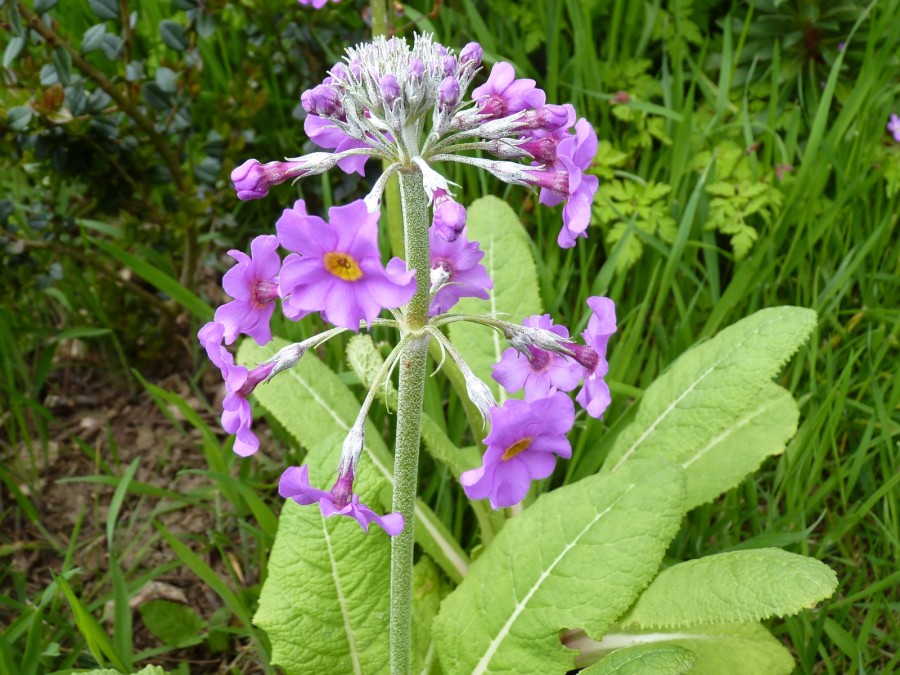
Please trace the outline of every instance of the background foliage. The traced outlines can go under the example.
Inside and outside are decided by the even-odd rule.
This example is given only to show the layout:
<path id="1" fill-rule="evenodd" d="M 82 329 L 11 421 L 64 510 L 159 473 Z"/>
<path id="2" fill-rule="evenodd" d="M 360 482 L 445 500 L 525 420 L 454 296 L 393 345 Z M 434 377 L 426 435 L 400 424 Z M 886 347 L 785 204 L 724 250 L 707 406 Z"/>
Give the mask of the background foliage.
<path id="1" fill-rule="evenodd" d="M 0 312 L 0 556 L 0 664 L 10 672 L 35 673 L 107 664 L 129 672 L 153 662 L 175 672 L 267 672 L 271 655 L 265 633 L 251 624 L 281 505 L 273 485 L 283 466 L 304 456 L 288 431 L 271 419 L 260 456 L 237 463 L 216 421 L 217 377 L 208 378 L 193 335 L 223 297 L 217 286 L 231 247 L 242 249 L 296 197 L 289 186 L 259 203 L 238 204 L 226 177 L 246 157 L 273 159 L 306 151 L 298 99 L 348 45 L 368 36 L 365 5 L 348 0 L 316 12 L 288 0 L 103 0 L 11 2 L 3 3 L 0 169 L 0 275 L 4 292 Z M 566 252 L 554 246 L 560 215 L 537 207 L 534 196 L 458 167 L 464 204 L 488 193 L 503 197 L 527 226 L 538 272 L 540 305 L 572 329 L 588 295 L 607 294 L 617 301 L 620 328 L 610 350 L 613 403 L 603 422 L 579 419 L 572 436 L 574 456 L 549 482 L 554 486 L 584 478 L 600 468 L 599 440 L 628 422 L 646 387 L 686 349 L 757 309 L 785 303 L 811 307 L 820 326 L 779 380 L 800 403 L 800 429 L 783 455 L 726 495 L 693 511 L 667 553 L 671 561 L 770 545 L 816 557 L 838 571 L 839 591 L 817 609 L 776 624 L 776 636 L 794 653 L 800 672 L 891 672 L 898 664 L 897 592 L 900 381 L 897 371 L 900 307 L 897 225 L 900 149 L 884 131 L 889 114 L 899 112 L 900 2 L 665 0 L 640 4 L 621 0 L 460 0 L 451 3 L 409 2 L 392 19 L 398 31 L 431 30 L 446 45 L 482 42 L 488 63 L 505 58 L 546 90 L 550 101 L 572 101 L 604 140 L 593 170 L 602 178 L 589 240 Z M 447 465 L 425 458 L 420 498 L 469 551 L 479 544 L 474 518 Z M 462 405 L 438 377 L 429 381 L 425 407 L 437 430 L 459 446 L 472 445 Z M 334 173 L 295 187 L 315 210 L 364 194 L 367 181 Z M 364 390 L 337 342 L 319 354 L 356 394 Z M 388 439 L 392 418 L 381 407 L 372 420 Z M 309 323 L 281 327 L 287 338 L 312 334 Z"/>

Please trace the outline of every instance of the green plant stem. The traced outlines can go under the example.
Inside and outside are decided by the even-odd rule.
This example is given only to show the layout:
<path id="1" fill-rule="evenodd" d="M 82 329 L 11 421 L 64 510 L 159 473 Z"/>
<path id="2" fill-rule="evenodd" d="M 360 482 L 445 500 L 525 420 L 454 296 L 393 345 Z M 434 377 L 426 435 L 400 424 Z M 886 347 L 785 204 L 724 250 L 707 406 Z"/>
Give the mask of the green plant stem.
<path id="1" fill-rule="evenodd" d="M 390 659 L 392 675 L 408 675 L 411 666 L 412 585 L 414 542 L 414 513 L 418 479 L 418 464 L 429 336 L 426 332 L 417 333 L 427 323 L 430 298 L 430 258 L 428 234 L 429 212 L 422 175 L 417 168 L 399 172 L 407 266 L 416 270 L 417 291 L 405 309 L 404 332 L 413 335 L 400 357 L 396 443 L 392 510 L 403 515 L 405 522 L 403 532 L 391 540 Z"/>

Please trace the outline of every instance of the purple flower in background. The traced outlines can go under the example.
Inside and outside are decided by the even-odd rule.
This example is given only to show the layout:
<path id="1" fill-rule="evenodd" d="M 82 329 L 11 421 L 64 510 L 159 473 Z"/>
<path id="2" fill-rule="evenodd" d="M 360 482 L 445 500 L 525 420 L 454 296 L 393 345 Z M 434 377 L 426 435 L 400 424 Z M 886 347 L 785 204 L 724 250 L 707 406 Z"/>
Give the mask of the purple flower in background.
<path id="1" fill-rule="evenodd" d="M 509 507 L 521 502 L 527 494 L 531 481 L 548 477 L 555 467 L 556 457 L 570 458 L 571 446 L 566 436 L 574 422 L 574 404 L 564 393 L 556 392 L 549 397 L 532 401 L 508 400 L 501 407 L 491 408 L 491 431 L 484 440 L 487 446 L 482 466 L 463 473 L 460 480 L 468 497 L 472 499 L 489 498 L 493 508 Z"/>
<path id="2" fill-rule="evenodd" d="M 543 106 L 547 98 L 543 91 L 535 87 L 535 81 L 531 79 L 515 79 L 515 70 L 511 64 L 505 62 L 495 63 L 486 83 L 472 91 L 472 99 L 476 101 L 482 114 L 495 118 L 499 118 L 531 108 L 535 109 Z"/>
<path id="3" fill-rule="evenodd" d="M 219 307 L 215 313 L 215 321 L 224 326 L 224 343 L 232 344 L 239 333 L 250 335 L 261 346 L 271 340 L 270 321 L 278 294 L 277 276 L 282 263 L 276 251 L 279 245 L 277 237 L 273 235 L 260 235 L 251 242 L 251 255 L 247 256 L 244 252 L 232 250 L 228 253 L 238 262 L 223 276 L 223 288 L 234 300 Z"/>
<path id="4" fill-rule="evenodd" d="M 566 200 L 563 212 L 564 225 L 558 237 L 558 244 L 564 248 L 570 248 L 575 245 L 576 239 L 587 236 L 586 230 L 590 220 L 593 198 L 599 186 L 599 180 L 596 176 L 584 174 L 597 152 L 598 140 L 591 124 L 583 118 L 575 124 L 575 135 L 569 135 L 557 144 L 557 165 L 566 173 L 568 178 L 566 195 L 542 187 L 539 202 L 545 205 L 554 206 Z"/>
<path id="5" fill-rule="evenodd" d="M 298 0 L 301 5 L 311 6 L 315 9 L 321 9 L 326 3 L 327 5 L 328 0 Z M 340 0 L 330 0 L 335 3 L 341 2 Z"/>
<path id="6" fill-rule="evenodd" d="M 508 392 L 514 392 L 524 388 L 526 400 L 543 398 L 555 391 L 570 391 L 577 387 L 583 377 L 583 369 L 581 365 L 558 354 L 528 344 L 529 355 L 525 356 L 515 348 L 509 348 L 504 351 L 500 360 L 493 368 L 492 375 Z M 523 326 L 545 329 L 565 338 L 569 337 L 568 329 L 561 325 L 554 325 L 549 314 L 526 317 L 523 322 Z"/>
<path id="7" fill-rule="evenodd" d="M 584 372 L 585 378 L 584 385 L 576 397 L 576 401 L 587 411 L 588 415 L 599 419 L 611 401 L 609 389 L 603 378 L 608 373 L 608 363 L 606 359 L 607 347 L 610 336 L 617 331 L 615 305 L 611 299 L 599 295 L 588 298 L 587 303 L 593 313 L 586 329 L 582 334 L 585 343 L 594 350 L 599 358 L 593 368 L 586 367 Z"/>
<path id="8" fill-rule="evenodd" d="M 319 311 L 327 322 L 358 332 L 361 320 L 370 325 L 383 308 L 396 308 L 408 302 L 415 292 L 416 284 L 413 271 L 406 271 L 404 262 L 398 260 L 383 268 L 377 242 L 377 224 L 379 213 L 369 213 L 363 199 L 344 206 L 329 209 L 330 222 L 307 214 L 302 200 L 298 200 L 293 209 L 286 209 L 276 224 L 280 245 L 300 255 L 290 255 L 285 259 L 279 279 L 280 294 L 288 311 Z"/>
<path id="9" fill-rule="evenodd" d="M 391 513 L 381 517 L 366 505 L 359 502 L 359 496 L 352 493 L 353 473 L 352 468 L 341 474 L 330 492 L 314 488 L 310 485 L 307 464 L 299 467 L 289 467 L 283 474 L 279 482 L 279 493 L 283 498 L 290 499 L 301 505 L 309 505 L 318 503 L 323 516 L 342 515 L 354 518 L 366 532 L 373 522 L 384 530 L 389 536 L 397 536 L 402 532 L 404 525 L 403 515 L 396 513 Z"/>
<path id="10" fill-rule="evenodd" d="M 430 312 L 431 316 L 446 312 L 463 297 L 489 298 L 488 289 L 493 288 L 493 284 L 484 267 L 480 262 L 484 255 L 477 242 L 468 242 L 464 228 L 453 242 L 442 239 L 436 227 L 432 227 L 429 232 L 431 264 L 433 270 L 440 269 L 448 276 L 430 301 Z"/>
<path id="11" fill-rule="evenodd" d="M 887 131 L 892 134 L 893 138 L 896 142 L 900 142 L 900 115 L 892 114 L 887 125 Z"/>

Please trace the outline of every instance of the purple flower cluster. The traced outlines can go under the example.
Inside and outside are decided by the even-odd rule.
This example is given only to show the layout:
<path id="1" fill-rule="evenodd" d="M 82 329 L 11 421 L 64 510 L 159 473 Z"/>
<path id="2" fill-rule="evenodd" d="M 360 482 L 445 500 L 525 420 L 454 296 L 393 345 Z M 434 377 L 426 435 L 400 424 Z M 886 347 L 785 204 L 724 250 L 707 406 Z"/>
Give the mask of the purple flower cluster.
<path id="1" fill-rule="evenodd" d="M 599 179 L 586 173 L 598 149 L 597 136 L 587 119 L 578 119 L 572 105 L 547 104 L 546 95 L 530 78 L 516 79 L 513 66 L 505 61 L 494 65 L 485 83 L 471 91 L 471 104 L 464 97 L 481 65 L 482 47 L 470 42 L 458 54 L 420 34 L 412 47 L 399 38 L 380 38 L 347 50 L 346 58 L 332 67 L 327 78 L 301 95 L 301 104 L 308 114 L 303 127 L 311 140 L 332 153 L 318 153 L 265 164 L 250 159 L 231 173 L 239 199 L 263 198 L 271 187 L 291 179 L 320 173 L 336 165 L 346 172 L 364 173 L 366 161 L 373 156 L 388 162 L 388 168 L 365 201 L 371 210 L 376 209 L 390 173 L 416 164 L 422 171 L 433 212 L 433 225 L 439 237 L 451 243 L 465 226 L 465 208 L 454 200 L 445 179 L 431 167 L 438 162 L 461 162 L 484 169 L 506 182 L 540 189 L 540 203 L 550 206 L 564 204 L 559 246 L 569 248 L 586 235 Z M 500 159 L 474 157 L 460 153 L 482 150 Z M 429 116 L 431 125 L 421 124 Z"/>
<path id="2" fill-rule="evenodd" d="M 594 296 L 587 301 L 592 313 L 587 328 L 582 334 L 584 346 L 568 341 L 569 333 L 564 326 L 554 325 L 549 315 L 527 317 L 522 324 L 528 329 L 543 329 L 561 338 L 557 352 L 527 342 L 505 350 L 499 363 L 494 366 L 493 377 L 510 393 L 524 389 L 525 400 L 507 400 L 502 406 L 491 408 L 491 433 L 484 439 L 487 446 L 482 467 L 463 473 L 460 480 L 467 495 L 473 499 L 489 498 L 494 509 L 518 504 L 526 496 L 531 481 L 545 478 L 552 473 L 557 457 L 570 458 L 571 449 L 565 437 L 574 422 L 574 404 L 563 392 L 573 391 L 583 380 L 584 386 L 575 398 L 591 417 L 600 418 L 610 402 L 609 390 L 603 378 L 608 370 L 606 355 L 609 338 L 616 330 L 615 305 L 609 298 Z"/>

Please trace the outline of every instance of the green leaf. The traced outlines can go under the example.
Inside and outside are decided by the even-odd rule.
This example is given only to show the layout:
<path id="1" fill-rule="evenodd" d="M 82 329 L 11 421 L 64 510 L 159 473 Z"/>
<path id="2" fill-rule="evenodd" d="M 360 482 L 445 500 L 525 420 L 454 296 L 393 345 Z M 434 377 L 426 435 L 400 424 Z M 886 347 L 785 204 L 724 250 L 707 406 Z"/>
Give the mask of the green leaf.
<path id="1" fill-rule="evenodd" d="M 160 36 L 165 44 L 176 51 L 185 51 L 189 45 L 189 39 L 185 27 L 176 21 L 170 20 L 162 20 L 159 25 Z"/>
<path id="2" fill-rule="evenodd" d="M 603 467 L 614 471 L 634 457 L 664 457 L 683 465 L 688 473 L 688 493 L 686 503 L 692 506 L 706 502 L 733 486 L 768 454 L 780 451 L 796 424 L 795 409 L 774 411 L 759 408 L 765 395 L 775 397 L 783 407 L 787 398 L 769 386 L 771 379 L 806 340 L 817 322 L 813 310 L 794 307 L 778 307 L 761 310 L 723 330 L 715 337 L 685 353 L 645 391 L 634 420 L 615 440 Z M 755 443 L 766 434 L 772 435 L 763 448 L 745 447 L 745 443 Z"/>
<path id="3" fill-rule="evenodd" d="M 144 624 L 148 630 L 165 644 L 177 648 L 181 648 L 197 644 L 202 641 L 203 637 L 200 633 L 205 627 L 204 621 L 189 606 L 179 603 L 161 599 L 147 602 L 139 606 L 139 611 Z"/>
<path id="4" fill-rule="evenodd" d="M 371 388 L 378 373 L 384 362 L 384 358 L 378 350 L 369 334 L 358 334 L 351 337 L 346 348 L 346 356 L 348 364 L 365 388 Z M 387 392 L 387 403 L 392 407 L 396 406 L 397 392 L 391 381 L 386 388 L 382 382 L 378 394 L 379 399 L 385 400 L 384 392 Z"/>
<path id="5" fill-rule="evenodd" d="M 138 257 L 102 240 L 91 237 L 87 237 L 93 244 L 121 263 L 129 268 L 136 274 L 162 292 L 169 296 L 201 320 L 209 320 L 213 314 L 212 308 L 187 288 L 183 286 L 176 280 L 158 268 Z"/>
<path id="6" fill-rule="evenodd" d="M 646 628 L 666 628 L 714 623 L 760 621 L 774 616 L 783 617 L 811 607 L 832 594 L 837 586 L 837 579 L 833 570 L 818 560 L 774 548 L 767 548 L 718 554 L 678 564 L 661 572 L 641 596 L 622 625 Z"/>
<path id="7" fill-rule="evenodd" d="M 7 124 L 11 130 L 17 132 L 24 131 L 28 126 L 34 114 L 33 110 L 27 106 L 13 106 L 8 110 L 7 117 Z"/>
<path id="8" fill-rule="evenodd" d="M 675 645 L 663 645 L 645 644 L 615 650 L 601 661 L 581 671 L 581 675 L 679 675 L 690 672 L 696 656 L 690 651 Z"/>
<path id="9" fill-rule="evenodd" d="M 268 579 L 263 587 L 254 621 L 268 633 L 273 647 L 272 663 L 281 667 L 288 673 L 388 673 L 388 640 L 390 543 L 386 536 L 366 535 L 356 522 L 348 518 L 324 518 L 318 508 L 302 507 L 289 500 L 282 511 L 279 529 L 268 565 Z"/>
<path id="10" fill-rule="evenodd" d="M 93 26 L 86 30 L 82 40 L 81 51 L 85 53 L 89 53 L 101 48 L 103 43 L 103 39 L 106 32 L 106 25 L 102 23 Z"/>
<path id="11" fill-rule="evenodd" d="M 591 652 L 606 650 L 614 650 L 641 644 L 676 646 L 689 650 L 696 657 L 689 674 L 695 675 L 788 675 L 793 671 L 794 662 L 790 652 L 761 625 L 754 623 L 725 623 L 689 628 L 677 628 L 663 633 L 655 630 L 648 633 L 639 631 L 608 634 L 598 643 L 578 645 L 584 650 Z M 607 658 L 611 658 L 617 651 L 613 651 Z"/>
<path id="12" fill-rule="evenodd" d="M 52 60 L 59 82 L 64 85 L 68 85 L 70 81 L 71 69 L 72 61 L 70 53 L 65 49 L 61 47 L 57 47 L 53 53 Z"/>
<path id="13" fill-rule="evenodd" d="M 443 670 L 454 673 L 564 673 L 574 666 L 574 652 L 563 647 L 559 639 L 560 630 L 579 626 L 595 637 L 601 635 L 619 618 L 654 575 L 669 542 L 679 528 L 683 505 L 683 470 L 667 461 L 652 460 L 630 463 L 617 473 L 596 475 L 545 494 L 519 516 L 507 522 L 495 540 L 473 564 L 466 579 L 444 602 L 434 626 Z"/>
<path id="14" fill-rule="evenodd" d="M 338 465 L 340 444 L 358 414 L 359 402 L 333 371 L 312 354 L 307 354 L 296 366 L 256 389 L 254 395 L 257 401 L 277 419 L 304 447 L 313 448 L 325 443 L 331 443 L 334 450 L 334 468 Z M 415 531 L 416 541 L 441 567 L 454 580 L 461 581 L 468 566 L 468 558 L 458 543 L 431 510 L 422 501 L 417 501 L 415 514 L 417 523 Z M 393 459 L 379 432 L 371 423 L 367 421 L 364 458 L 371 460 L 381 478 L 392 483 Z M 254 364 L 263 362 L 289 343 L 280 339 L 275 339 L 263 348 L 248 340 L 243 341 L 237 355 L 238 361 L 243 364 Z"/>
<path id="15" fill-rule="evenodd" d="M 2 57 L 2 64 L 4 68 L 9 68 L 25 47 L 26 43 L 26 35 L 21 35 L 12 37 L 7 44 Z"/>
<path id="16" fill-rule="evenodd" d="M 771 382 L 767 382 L 760 391 L 749 408 L 745 409 L 705 444 L 679 457 L 679 461 L 687 471 L 687 489 L 686 508 L 690 509 L 710 500 L 722 492 L 739 484 L 742 479 L 756 470 L 767 457 L 781 454 L 796 431 L 799 417 L 799 409 L 790 392 Z"/>
<path id="17" fill-rule="evenodd" d="M 512 208 L 497 197 L 485 196 L 473 202 L 468 209 L 467 224 L 469 241 L 478 241 L 485 255 L 481 262 L 495 285 L 488 300 L 464 298 L 452 310 L 457 313 L 483 314 L 497 312 L 506 314 L 499 318 L 519 324 L 524 317 L 542 312 L 536 268 L 528 235 Z M 498 332 L 484 326 L 458 321 L 449 327 L 450 339 L 476 375 L 491 386 L 496 396 L 501 396 L 499 385 L 490 377 L 492 366 L 498 362 L 507 345 L 505 340 Z"/>
<path id="18" fill-rule="evenodd" d="M 432 624 L 439 611 L 440 603 L 445 594 L 439 570 L 429 558 L 423 556 L 414 567 L 413 574 L 412 662 L 412 671 L 416 673 L 430 673 L 438 661 L 432 633 Z"/>
<path id="19" fill-rule="evenodd" d="M 89 0 L 89 5 L 92 12 L 99 18 L 105 20 L 120 19 L 118 3 L 117 0 Z"/>

